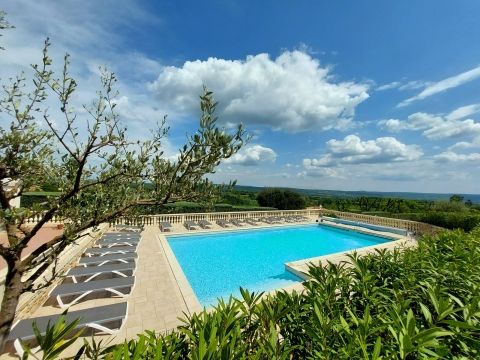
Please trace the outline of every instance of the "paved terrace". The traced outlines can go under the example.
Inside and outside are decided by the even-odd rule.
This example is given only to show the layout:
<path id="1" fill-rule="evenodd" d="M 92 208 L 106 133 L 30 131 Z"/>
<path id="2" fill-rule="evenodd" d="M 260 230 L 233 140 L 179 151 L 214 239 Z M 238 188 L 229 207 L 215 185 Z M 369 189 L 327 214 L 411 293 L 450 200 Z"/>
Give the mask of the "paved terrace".
<path id="1" fill-rule="evenodd" d="M 126 321 L 120 331 L 112 336 L 97 336 L 96 340 L 105 339 L 103 343 L 114 344 L 132 338 L 147 329 L 159 332 L 165 332 L 173 329 L 182 322 L 178 318 L 202 309 L 172 253 L 166 243 L 165 233 L 161 233 L 157 225 L 145 226 L 138 249 L 137 269 L 134 274 L 136 278 L 134 286 L 130 295 L 125 299 L 112 297 L 102 298 L 91 298 L 71 307 L 71 311 L 121 302 L 128 301 L 128 313 Z M 239 228 L 232 227 L 227 230 L 213 223 L 212 229 L 191 231 L 186 230 L 182 224 L 174 222 L 171 234 L 197 233 L 222 231 L 283 226 L 291 226 L 291 223 L 276 225 L 246 226 Z M 53 301 L 49 300 L 26 317 L 34 317 L 62 313 L 61 309 L 55 305 Z M 65 356 L 74 355 L 77 349 L 84 342 L 79 340 Z M 303 265 L 298 268 L 292 267 L 295 272 L 304 273 L 304 264 L 291 264 L 295 265 Z M 285 290 L 302 290 L 301 283 Z M 337 261 L 342 261 L 346 258 L 341 254 L 336 254 Z M 0 355 L 0 359 L 13 358 L 8 354 Z M 310 222 L 314 222 L 318 217 L 310 215 Z M 82 246 L 87 247 L 91 241 Z"/>
<path id="2" fill-rule="evenodd" d="M 128 301 L 128 312 L 126 320 L 120 331 L 113 335 L 97 335 L 96 340 L 103 339 L 104 344 L 120 343 L 127 339 L 135 338 L 140 333 L 147 329 L 159 332 L 167 332 L 181 324 L 180 317 L 202 309 L 174 257 L 166 243 L 165 233 L 161 233 L 157 226 L 146 226 L 137 250 L 138 256 L 135 274 L 135 284 L 130 295 L 125 298 L 108 297 L 104 298 L 93 298 L 88 296 L 81 302 L 70 307 L 71 311 Z M 49 299 L 40 307 L 33 311 L 27 311 L 20 314 L 20 318 L 35 317 L 63 313 L 53 299 Z M 214 232 L 230 230 L 234 231 L 249 228 L 259 228 L 270 227 L 273 225 L 251 226 L 225 229 L 215 224 L 208 230 L 186 230 L 182 224 L 174 224 L 171 234 L 180 234 Z M 64 356 L 73 356 L 83 343 L 83 339 L 79 339 Z M 0 359 L 17 358 L 11 354 L 2 354 Z M 82 244 L 83 248 L 90 246 L 91 240 Z M 278 226 L 290 226 L 293 224 L 283 224 Z M 312 223 L 315 218 L 311 217 Z"/>

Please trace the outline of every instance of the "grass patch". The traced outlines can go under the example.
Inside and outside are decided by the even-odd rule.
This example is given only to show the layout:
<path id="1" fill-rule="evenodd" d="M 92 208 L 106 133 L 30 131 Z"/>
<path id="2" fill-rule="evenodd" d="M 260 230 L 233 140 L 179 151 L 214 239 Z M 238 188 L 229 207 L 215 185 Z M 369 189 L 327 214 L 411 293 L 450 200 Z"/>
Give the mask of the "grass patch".
<path id="1" fill-rule="evenodd" d="M 49 191 L 37 191 L 33 192 L 26 192 L 22 193 L 22 196 L 58 196 L 62 194 L 61 192 Z"/>

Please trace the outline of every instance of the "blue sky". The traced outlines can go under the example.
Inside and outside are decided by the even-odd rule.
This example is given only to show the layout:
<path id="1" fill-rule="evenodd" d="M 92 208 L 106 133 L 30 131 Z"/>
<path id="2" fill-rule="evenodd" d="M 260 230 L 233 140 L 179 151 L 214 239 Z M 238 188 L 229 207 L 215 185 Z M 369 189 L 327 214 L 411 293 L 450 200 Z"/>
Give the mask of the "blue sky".
<path id="1" fill-rule="evenodd" d="M 106 65 L 119 75 L 118 109 L 133 138 L 146 136 L 157 120 L 167 113 L 171 132 L 165 144 L 166 155 L 173 159 L 186 134 L 194 131 L 198 123 L 198 98 L 203 84 L 213 91 L 219 103 L 219 122 L 228 128 L 242 121 L 253 137 L 240 153 L 222 164 L 212 179 L 221 182 L 236 178 L 241 185 L 284 186 L 321 189 L 479 193 L 478 180 L 480 173 L 480 45 L 479 2 L 474 0 L 442 1 L 232 1 L 161 1 L 105 0 L 36 1 L 18 0 L 2 5 L 15 29 L 5 32 L 0 41 L 8 50 L 0 54 L 0 76 L 4 79 L 23 70 L 28 72 L 28 64 L 38 62 L 43 39 L 48 35 L 53 43 L 52 54 L 59 64 L 65 50 L 72 54 L 72 70 L 80 84 L 76 102 L 89 102 L 98 83 L 98 66 Z"/>

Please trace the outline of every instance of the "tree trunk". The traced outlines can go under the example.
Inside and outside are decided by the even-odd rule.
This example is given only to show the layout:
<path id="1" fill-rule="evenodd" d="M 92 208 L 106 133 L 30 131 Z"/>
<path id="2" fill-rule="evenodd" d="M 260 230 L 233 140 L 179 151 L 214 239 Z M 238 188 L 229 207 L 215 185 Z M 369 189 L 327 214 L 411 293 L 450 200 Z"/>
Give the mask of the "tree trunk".
<path id="1" fill-rule="evenodd" d="M 11 273 L 7 275 L 5 283 L 5 290 L 1 305 L 0 312 L 0 354 L 4 351 L 5 343 L 15 316 L 17 305 L 18 305 L 20 296 L 23 292 L 23 285 L 21 279 L 22 274 L 18 272 Z"/>

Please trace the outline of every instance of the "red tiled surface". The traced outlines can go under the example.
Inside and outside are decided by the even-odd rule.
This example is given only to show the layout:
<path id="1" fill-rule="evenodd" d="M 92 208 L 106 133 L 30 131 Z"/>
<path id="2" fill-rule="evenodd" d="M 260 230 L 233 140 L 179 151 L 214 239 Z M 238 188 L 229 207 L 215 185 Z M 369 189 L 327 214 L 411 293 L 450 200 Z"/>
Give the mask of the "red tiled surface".
<path id="1" fill-rule="evenodd" d="M 32 239 L 22 253 L 22 256 L 26 256 L 43 244 L 54 238 L 54 237 L 63 233 L 63 230 L 57 229 L 57 225 L 47 225 L 42 227 Z M 2 231 L 0 234 L 0 244 L 8 244 L 6 231 Z M 0 256 L 0 269 L 3 269 L 6 265 L 5 261 Z"/>

